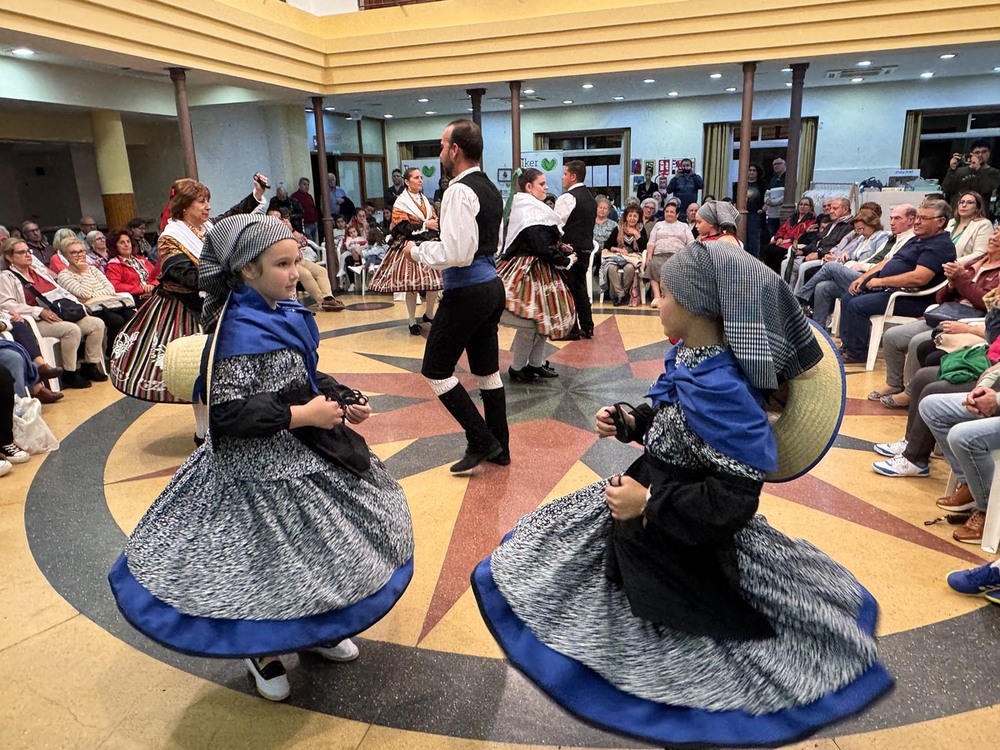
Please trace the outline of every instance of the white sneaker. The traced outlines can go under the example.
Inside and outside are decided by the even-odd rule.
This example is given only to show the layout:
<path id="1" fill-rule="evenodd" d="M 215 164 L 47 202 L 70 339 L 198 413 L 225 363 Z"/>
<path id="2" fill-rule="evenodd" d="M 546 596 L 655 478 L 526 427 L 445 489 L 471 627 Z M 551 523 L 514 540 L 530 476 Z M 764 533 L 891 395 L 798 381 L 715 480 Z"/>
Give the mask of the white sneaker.
<path id="1" fill-rule="evenodd" d="M 929 466 L 921 466 L 908 460 L 903 455 L 898 455 L 887 460 L 873 463 L 872 467 L 876 474 L 889 477 L 928 477 L 930 473 Z"/>
<path id="2" fill-rule="evenodd" d="M 6 475 L 12 468 L 12 464 L 8 461 L 5 458 L 0 461 L 0 476 Z"/>
<path id="3" fill-rule="evenodd" d="M 905 438 L 901 440 L 893 443 L 881 443 L 873 445 L 873 450 L 880 455 L 885 456 L 890 458 L 904 454 L 908 442 Z"/>
<path id="4" fill-rule="evenodd" d="M 308 649 L 310 652 L 318 654 L 328 660 L 338 662 L 348 662 L 357 659 L 359 655 L 359 648 L 349 639 L 345 639 L 334 645 L 324 645 L 318 646 Z"/>
<path id="5" fill-rule="evenodd" d="M 13 464 L 27 463 L 30 459 L 30 454 L 22 449 L 15 443 L 11 443 L 6 445 L 0 446 L 0 458 L 4 459 Z"/>
<path id="6" fill-rule="evenodd" d="M 262 697 L 268 700 L 279 702 L 288 698 L 290 694 L 290 687 L 284 666 L 280 659 L 276 658 L 264 665 L 260 665 L 262 659 L 248 658 L 243 660 L 246 667 L 254 679 L 257 692 Z"/>
<path id="7" fill-rule="evenodd" d="M 356 290 L 356 285 L 352 283 L 347 290 L 348 293 L 354 293 Z"/>

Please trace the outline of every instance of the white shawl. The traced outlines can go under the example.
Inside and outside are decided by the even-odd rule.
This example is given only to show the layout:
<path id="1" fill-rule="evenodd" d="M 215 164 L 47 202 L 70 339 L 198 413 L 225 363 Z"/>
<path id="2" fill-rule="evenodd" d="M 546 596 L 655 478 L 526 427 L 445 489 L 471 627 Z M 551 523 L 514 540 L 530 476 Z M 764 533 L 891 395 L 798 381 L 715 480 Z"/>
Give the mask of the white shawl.
<path id="1" fill-rule="evenodd" d="M 200 258 L 203 242 L 185 222 L 179 220 L 169 219 L 160 236 L 167 236 L 173 238 L 178 242 L 196 258 Z M 211 231 L 213 225 L 211 221 L 206 221 L 204 228 L 206 232 Z"/>
<path id="2" fill-rule="evenodd" d="M 530 226 L 540 225 L 547 226 L 559 226 L 561 220 L 556 212 L 546 204 L 526 192 L 518 192 L 513 196 L 504 250 L 508 249 L 521 231 Z"/>

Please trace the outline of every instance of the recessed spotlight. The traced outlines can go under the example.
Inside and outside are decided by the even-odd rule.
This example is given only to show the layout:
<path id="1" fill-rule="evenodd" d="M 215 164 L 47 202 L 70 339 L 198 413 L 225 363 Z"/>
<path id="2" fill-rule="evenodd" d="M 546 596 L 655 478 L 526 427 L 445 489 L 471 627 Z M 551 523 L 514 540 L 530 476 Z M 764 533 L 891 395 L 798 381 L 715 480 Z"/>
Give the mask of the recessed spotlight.
<path id="1" fill-rule="evenodd" d="M 420 103 L 426 103 L 430 100 L 427 98 L 419 98 L 417 101 Z"/>
<path id="2" fill-rule="evenodd" d="M 1000 72 L 1000 66 L 998 66 L 993 68 L 993 72 Z"/>
<path id="3" fill-rule="evenodd" d="M 857 68 L 858 67 L 868 67 L 872 65 L 872 61 L 870 60 L 863 60 L 856 63 Z"/>
<path id="4" fill-rule="evenodd" d="M 720 73 L 713 73 L 708 76 L 712 79 L 718 79 L 722 78 L 722 74 Z"/>
<path id="5" fill-rule="evenodd" d="M 525 105 L 523 103 L 518 105 L 519 107 L 519 109 L 523 109 Z"/>
<path id="6" fill-rule="evenodd" d="M 647 78 L 643 80 L 643 83 L 648 84 L 650 84 L 655 83 L 655 79 L 651 78 Z"/>
<path id="7" fill-rule="evenodd" d="M 533 89 L 524 89 L 522 93 L 530 95 L 535 93 L 535 90 Z"/>
<path id="8" fill-rule="evenodd" d="M 790 67 L 785 67 L 781 69 L 781 72 L 786 73 L 790 73 L 792 72 L 792 68 Z"/>
<path id="9" fill-rule="evenodd" d="M 562 104 L 572 104 L 573 102 L 573 100 L 563 100 Z"/>
<path id="10" fill-rule="evenodd" d="M 675 91 L 671 91 L 666 94 L 670 97 L 675 97 L 679 95 L 679 92 Z"/>
<path id="11" fill-rule="evenodd" d="M 16 47 L 11 50 L 11 54 L 24 57 L 29 57 L 36 54 L 34 50 L 24 47 Z"/>
<path id="12" fill-rule="evenodd" d="M 583 90 L 584 89 L 591 89 L 595 86 L 591 83 L 587 83 L 582 85 Z"/>
<path id="13" fill-rule="evenodd" d="M 433 115 L 437 114 L 436 111 L 425 111 L 425 115 Z"/>
<path id="14" fill-rule="evenodd" d="M 620 95 L 616 96 L 614 96 L 613 99 L 615 101 L 621 101 L 625 100 L 625 97 Z"/>
<path id="15" fill-rule="evenodd" d="M 787 82 L 786 81 L 785 86 L 790 88 L 791 87 L 793 86 L 792 82 Z"/>
<path id="16" fill-rule="evenodd" d="M 313 109 L 311 108 L 307 108 L 306 107 L 305 112 L 309 113 L 313 113 Z"/>
<path id="17" fill-rule="evenodd" d="M 474 110 L 474 108 L 470 107 L 468 107 L 466 111 L 471 112 L 475 111 Z"/>
<path id="18" fill-rule="evenodd" d="M 851 83 L 856 83 L 863 82 L 865 78 L 861 77 L 855 77 L 851 79 Z"/>
<path id="19" fill-rule="evenodd" d="M 727 92 L 735 92 L 737 91 L 737 87 L 733 86 L 729 87 L 728 87 L 724 90 Z"/>
<path id="20" fill-rule="evenodd" d="M 336 110 L 336 108 L 334 107 L 324 107 L 325 111 L 329 111 L 331 112 Z"/>
<path id="21" fill-rule="evenodd" d="M 385 114 L 382 116 L 386 119 L 391 119 L 395 116 L 392 114 Z"/>
<path id="22" fill-rule="evenodd" d="M 921 73 L 919 77 L 923 79 L 929 79 L 933 77 L 934 73 L 931 71 L 926 71 L 922 73 Z"/>
<path id="23" fill-rule="evenodd" d="M 940 55 L 940 59 L 945 60 L 947 60 L 954 59 L 957 55 L 953 53 L 948 53 Z"/>

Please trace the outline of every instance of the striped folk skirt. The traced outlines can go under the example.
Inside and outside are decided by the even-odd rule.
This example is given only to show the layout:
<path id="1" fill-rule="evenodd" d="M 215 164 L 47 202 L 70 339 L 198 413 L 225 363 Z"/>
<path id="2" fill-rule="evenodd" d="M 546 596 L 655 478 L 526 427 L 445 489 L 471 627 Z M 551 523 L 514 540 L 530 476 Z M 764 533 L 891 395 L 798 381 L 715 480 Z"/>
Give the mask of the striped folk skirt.
<path id="1" fill-rule="evenodd" d="M 505 309 L 517 317 L 535 321 L 539 334 L 558 340 L 571 332 L 576 320 L 576 315 L 573 299 L 560 273 L 546 262 L 531 256 L 517 256 L 500 262 L 497 267 L 498 276 L 504 284 L 506 292 Z"/>
<path id="2" fill-rule="evenodd" d="M 167 344 L 177 338 L 195 334 L 201 331 L 198 319 L 180 300 L 155 294 L 138 310 L 136 314 L 122 329 L 115 339 L 109 372 L 111 382 L 117 390 L 134 398 L 161 403 L 191 403 L 176 397 L 167 390 L 163 376 L 163 360 Z"/>
<path id="3" fill-rule="evenodd" d="M 425 265 L 408 259 L 402 252 L 402 248 L 408 240 L 401 238 L 392 243 L 378 270 L 373 276 L 369 284 L 369 291 L 381 293 L 396 292 L 419 292 L 438 291 L 443 288 L 443 281 L 439 272 Z"/>

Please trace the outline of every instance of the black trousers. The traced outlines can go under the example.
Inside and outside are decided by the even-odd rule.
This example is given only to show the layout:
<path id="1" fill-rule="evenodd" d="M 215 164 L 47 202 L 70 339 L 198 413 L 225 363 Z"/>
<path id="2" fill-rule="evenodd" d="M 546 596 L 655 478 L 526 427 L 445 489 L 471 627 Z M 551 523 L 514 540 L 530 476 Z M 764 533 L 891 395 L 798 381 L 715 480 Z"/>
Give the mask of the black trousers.
<path id="1" fill-rule="evenodd" d="M 565 274 L 566 285 L 573 298 L 577 317 L 577 324 L 583 331 L 592 332 L 594 328 L 590 296 L 587 290 L 586 277 L 589 270 L 590 249 L 582 252 L 577 250 L 577 261 Z"/>
<path id="2" fill-rule="evenodd" d="M 443 380 L 452 376 L 463 351 L 467 354 L 470 370 L 476 376 L 487 376 L 499 371 L 498 323 L 504 308 L 506 290 L 498 277 L 486 282 L 470 286 L 446 290 L 442 296 L 426 344 L 421 372 L 424 377 L 433 380 Z"/>

